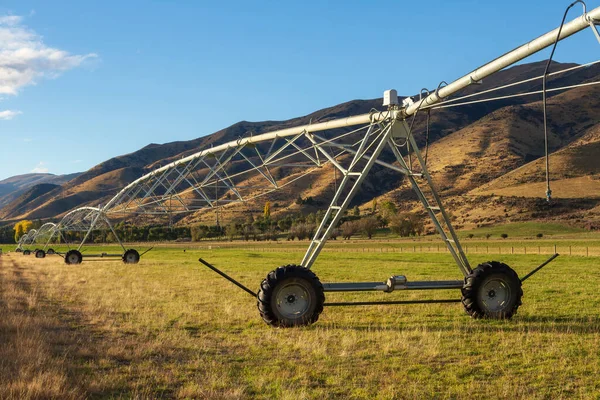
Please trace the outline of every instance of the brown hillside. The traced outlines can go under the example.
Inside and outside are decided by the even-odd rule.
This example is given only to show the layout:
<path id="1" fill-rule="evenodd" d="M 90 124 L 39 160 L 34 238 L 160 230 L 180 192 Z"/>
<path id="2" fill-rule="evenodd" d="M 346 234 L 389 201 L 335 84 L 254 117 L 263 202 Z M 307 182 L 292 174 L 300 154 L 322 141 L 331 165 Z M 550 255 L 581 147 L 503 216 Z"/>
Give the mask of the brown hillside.
<path id="1" fill-rule="evenodd" d="M 533 166 L 539 165 L 543 150 L 542 114 L 538 95 L 451 108 L 431 110 L 429 167 L 439 189 L 460 214 L 477 215 L 476 209 L 490 203 L 479 199 L 513 186 L 512 175 L 523 183 L 538 184 L 535 178 L 526 178 L 530 172 L 535 177 L 540 173 Z M 374 108 L 380 108 L 381 99 L 355 100 L 286 121 L 240 122 L 213 134 L 192 140 L 149 145 L 135 152 L 117 157 L 100 164 L 64 185 L 41 196 L 34 202 L 19 205 L 19 216 L 14 209 L 4 213 L 6 217 L 48 218 L 62 215 L 75 207 L 105 203 L 123 186 L 153 169 L 208 147 L 237 139 L 251 134 L 255 135 L 279 129 L 364 113 Z M 569 90 L 560 94 L 553 93 L 549 101 L 550 131 L 550 148 L 553 153 L 553 163 L 557 166 L 555 179 L 580 179 L 594 173 L 593 154 L 597 151 L 594 127 L 600 119 L 600 96 L 596 87 Z M 299 195 L 315 199 L 315 208 L 324 208 L 332 196 L 335 185 L 331 166 L 325 166 L 308 177 L 296 181 L 269 196 L 270 202 L 278 204 L 273 213 L 297 212 L 302 208 L 294 202 Z M 415 196 L 407 183 L 395 172 L 375 167 L 353 204 L 368 204 L 372 198 L 390 199 L 407 209 L 414 207 Z M 541 75 L 546 62 L 519 65 L 500 72 L 485 80 L 482 85 L 471 86 L 458 96 Z M 593 80 L 600 76 L 600 65 L 551 77 L 548 86 L 553 87 Z M 223 207 L 224 211 L 243 215 L 249 208 L 259 212 L 267 197 L 246 203 Z M 497 95 L 540 89 L 540 81 L 534 81 L 521 86 L 493 93 Z M 414 130 L 418 143 L 424 144 L 424 111 L 417 117 Z M 569 176 L 558 167 L 562 164 L 573 165 L 574 160 L 588 159 L 574 175 Z M 530 206 L 522 205 L 498 206 L 498 218 L 512 218 L 512 211 Z M 573 196 L 584 199 L 587 195 L 575 193 L 584 180 L 568 181 Z M 288 180 L 293 180 L 299 171 L 289 170 L 274 171 Z M 204 218 L 209 212 L 199 212 L 183 219 L 187 222 Z M 551 70 L 558 70 L 575 65 L 554 63 Z M 261 177 L 256 174 L 248 176 L 248 186 Z M 569 155 L 577 143 L 581 143 L 576 155 Z M 467 217 L 466 224 L 475 221 L 478 217 Z M 391 161 L 389 152 L 381 155 Z M 585 186 L 593 188 L 594 179 Z M 302 211 L 306 212 L 310 207 L 303 206 Z"/>

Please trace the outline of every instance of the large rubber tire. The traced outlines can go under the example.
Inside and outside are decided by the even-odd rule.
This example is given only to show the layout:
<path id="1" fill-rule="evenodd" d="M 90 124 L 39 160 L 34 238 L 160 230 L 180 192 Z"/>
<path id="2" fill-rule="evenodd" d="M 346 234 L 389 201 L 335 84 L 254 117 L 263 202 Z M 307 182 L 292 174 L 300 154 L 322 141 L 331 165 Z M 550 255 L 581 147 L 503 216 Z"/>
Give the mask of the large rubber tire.
<path id="1" fill-rule="evenodd" d="M 52 248 L 51 248 L 47 250 L 46 254 L 51 255 L 52 255 L 56 254 L 55 250 Z"/>
<path id="2" fill-rule="evenodd" d="M 66 253 L 64 260 L 65 259 L 65 264 L 72 265 L 77 264 L 81 264 L 83 258 L 81 253 L 77 250 L 71 250 Z"/>
<path id="3" fill-rule="evenodd" d="M 35 253 L 35 257 L 38 258 L 45 258 L 46 254 L 44 251 L 45 250 L 37 250 Z"/>
<path id="4" fill-rule="evenodd" d="M 140 261 L 140 256 L 137 250 L 134 249 L 130 249 L 126 251 L 125 252 L 122 257 L 122 261 L 127 264 L 136 264 Z"/>
<path id="5" fill-rule="evenodd" d="M 473 318 L 506 319 L 510 319 L 517 311 L 518 307 L 522 304 L 521 299 L 523 294 L 521 282 L 516 272 L 507 265 L 496 261 L 491 261 L 479 265 L 465 278 L 465 282 L 462 291 L 462 302 L 466 312 Z"/>
<path id="6" fill-rule="evenodd" d="M 309 325 L 317 321 L 322 311 L 325 298 L 322 284 L 313 272 L 301 266 L 293 265 L 287 265 L 270 272 L 261 283 L 257 298 L 257 306 L 262 319 L 269 325 L 276 327 L 288 327 Z"/>
<path id="7" fill-rule="evenodd" d="M 23 250 L 22 254 L 25 255 L 30 255 L 31 253 L 31 251 L 29 250 Z"/>

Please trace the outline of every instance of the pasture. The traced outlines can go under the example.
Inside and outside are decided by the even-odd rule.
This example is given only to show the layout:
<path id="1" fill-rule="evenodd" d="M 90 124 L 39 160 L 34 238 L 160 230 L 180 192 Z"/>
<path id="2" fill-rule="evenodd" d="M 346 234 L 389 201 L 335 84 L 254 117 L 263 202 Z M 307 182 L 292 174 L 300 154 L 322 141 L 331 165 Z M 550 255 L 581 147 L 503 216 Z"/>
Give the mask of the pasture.
<path id="1" fill-rule="evenodd" d="M 316 325 L 290 329 L 271 329 L 259 318 L 255 299 L 200 264 L 198 258 L 204 258 L 254 290 L 269 271 L 280 265 L 299 262 L 307 242 L 276 244 L 184 244 L 158 247 L 146 254 L 138 265 L 125 265 L 119 261 L 85 261 L 80 265 L 66 265 L 58 255 L 40 259 L 15 253 L 0 255 L 0 398 L 158 398 L 274 399 L 353 398 L 597 398 L 600 394 L 600 284 L 600 258 L 563 255 L 524 283 L 523 305 L 511 321 L 471 320 L 459 304 L 351 307 L 326 307 Z M 322 281 L 383 281 L 393 274 L 404 274 L 410 280 L 462 278 L 448 253 L 432 251 L 399 252 L 374 250 L 404 246 L 409 249 L 412 241 L 373 242 L 361 241 L 348 244 L 332 243 L 331 250 L 323 252 L 313 269 Z M 431 298 L 460 298 L 459 290 L 447 291 L 326 294 L 328 301 L 357 300 L 393 300 Z M 508 263 L 522 276 L 549 257 L 544 254 L 484 254 L 468 253 L 472 265 L 492 259 Z M 583 241 L 569 236 L 555 239 L 597 249 L 598 240 L 587 236 Z M 494 240 L 502 248 L 522 246 L 523 241 Z M 117 252 L 115 246 L 86 250 Z M 554 241 L 530 240 L 551 247 Z M 413 242 L 426 248 L 428 241 Z M 375 249 L 367 254 L 357 249 Z"/>

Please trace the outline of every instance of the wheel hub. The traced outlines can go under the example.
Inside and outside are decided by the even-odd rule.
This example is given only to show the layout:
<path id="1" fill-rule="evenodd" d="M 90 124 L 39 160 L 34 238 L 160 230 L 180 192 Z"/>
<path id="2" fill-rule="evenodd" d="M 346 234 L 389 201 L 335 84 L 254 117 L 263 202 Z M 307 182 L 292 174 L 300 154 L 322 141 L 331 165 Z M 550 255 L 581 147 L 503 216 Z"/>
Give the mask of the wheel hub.
<path id="1" fill-rule="evenodd" d="M 511 297 L 511 292 L 510 288 L 504 280 L 500 279 L 491 279 L 482 285 L 480 294 L 482 292 L 481 300 L 482 306 L 490 312 L 502 312 L 507 305 Z"/>
<path id="2" fill-rule="evenodd" d="M 293 319 L 302 317 L 310 308 L 310 300 L 308 290 L 301 283 L 289 283 L 280 289 L 276 296 L 276 306 L 278 310 L 284 317 Z"/>

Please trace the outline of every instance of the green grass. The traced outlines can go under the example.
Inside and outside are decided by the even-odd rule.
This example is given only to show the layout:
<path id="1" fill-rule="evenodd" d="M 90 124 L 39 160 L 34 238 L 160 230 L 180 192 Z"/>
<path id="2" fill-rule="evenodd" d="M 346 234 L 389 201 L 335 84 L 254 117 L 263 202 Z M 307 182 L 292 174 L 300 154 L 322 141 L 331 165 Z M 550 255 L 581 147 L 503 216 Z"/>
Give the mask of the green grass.
<path id="1" fill-rule="evenodd" d="M 497 239 L 500 235 L 506 233 L 509 238 L 514 237 L 536 237 L 540 232 L 545 237 L 549 236 L 566 235 L 571 236 L 576 235 L 579 237 L 584 233 L 589 232 L 583 229 L 557 223 L 537 222 L 521 222 L 519 223 L 510 223 L 501 225 L 497 225 L 469 230 L 460 231 L 460 237 L 466 237 L 471 234 L 478 238 L 485 238 L 488 233 Z M 598 237 L 600 235 L 591 233 L 590 235 Z"/>
<path id="2" fill-rule="evenodd" d="M 95 397 L 262 398 L 490 398 L 597 398 L 600 394 L 597 377 L 600 372 L 600 326 L 598 284 L 600 277 L 600 257 L 561 257 L 525 283 L 523 305 L 512 321 L 471 320 L 458 305 L 431 305 L 326 308 L 316 325 L 292 329 L 272 329 L 262 322 L 256 309 L 256 300 L 196 262 L 200 256 L 255 290 L 268 272 L 278 266 L 301 261 L 300 244 L 272 245 L 274 253 L 236 247 L 207 249 L 157 248 L 147 254 L 137 266 L 126 266 L 117 261 L 83 263 L 79 266 L 66 266 L 58 256 L 40 260 L 16 254 L 8 256 L 34 276 L 35 287 L 51 308 L 77 317 L 69 323 L 84 337 L 93 337 L 83 350 L 73 343 L 67 356 L 74 382 Z M 404 274 L 409 279 L 461 279 L 460 273 L 448 254 L 323 252 L 313 269 L 323 282 L 383 280 L 393 274 Z M 438 298 L 459 298 L 459 291 L 328 294 L 327 301 Z M 503 255 L 471 254 L 472 265 L 493 258 L 510 264 L 521 276 L 546 259 L 544 255 Z M 348 246 L 365 246 L 359 242 Z"/>

